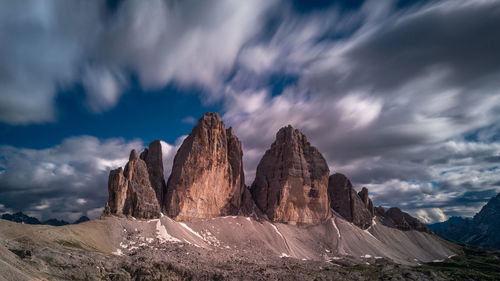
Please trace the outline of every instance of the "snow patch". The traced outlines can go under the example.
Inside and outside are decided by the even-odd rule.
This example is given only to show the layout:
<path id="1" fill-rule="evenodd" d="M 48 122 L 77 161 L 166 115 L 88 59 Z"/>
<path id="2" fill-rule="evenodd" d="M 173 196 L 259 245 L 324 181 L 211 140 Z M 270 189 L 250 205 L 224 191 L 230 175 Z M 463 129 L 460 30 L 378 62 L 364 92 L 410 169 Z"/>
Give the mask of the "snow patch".
<path id="1" fill-rule="evenodd" d="M 363 255 L 365 256 L 361 256 L 361 258 L 368 258 L 366 259 L 373 257 L 371 255 L 367 254 Z"/>
<path id="2" fill-rule="evenodd" d="M 157 238 L 162 242 L 160 243 L 169 242 L 181 242 L 180 240 L 168 234 L 167 229 L 166 231 L 165 225 L 164 227 L 158 219 L 157 221 L 156 228 L 157 234 Z"/>
<path id="3" fill-rule="evenodd" d="M 120 256 L 123 256 L 123 254 L 121 250 L 122 249 L 117 249 L 116 251 L 112 252 L 112 254 Z"/>
<path id="4" fill-rule="evenodd" d="M 285 241 L 285 238 L 284 237 L 275 225 L 271 223 L 271 225 L 274 229 L 277 234 Z"/>
<path id="5" fill-rule="evenodd" d="M 122 248 L 126 249 L 128 246 L 122 242 L 119 243 L 121 244 L 119 244 L 121 248 Z"/>
<path id="6" fill-rule="evenodd" d="M 341 238 L 341 235 L 339 230 L 335 222 L 334 218 L 331 219 L 332 224 L 336 231 L 338 238 Z"/>
<path id="7" fill-rule="evenodd" d="M 285 253 L 282 253 L 280 256 L 280 258 L 289 257 L 291 257 Z"/>
<path id="8" fill-rule="evenodd" d="M 184 223 L 182 222 L 178 223 L 185 228 L 187 230 L 196 236 L 203 240 L 205 240 L 201 235 L 192 229 Z"/>
<path id="9" fill-rule="evenodd" d="M 375 259 L 382 259 L 384 257 L 376 256 L 375 255 Z"/>
<path id="10" fill-rule="evenodd" d="M 251 222 L 251 218 L 250 217 L 246 217 L 246 221 L 247 220 Z"/>

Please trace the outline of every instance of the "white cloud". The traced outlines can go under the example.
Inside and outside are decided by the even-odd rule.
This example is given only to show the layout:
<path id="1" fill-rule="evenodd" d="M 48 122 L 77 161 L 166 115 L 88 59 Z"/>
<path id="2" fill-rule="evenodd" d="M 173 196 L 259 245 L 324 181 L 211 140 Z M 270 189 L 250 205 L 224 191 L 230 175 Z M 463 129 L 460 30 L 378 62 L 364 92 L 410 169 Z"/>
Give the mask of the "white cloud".
<path id="1" fill-rule="evenodd" d="M 112 71 L 103 67 L 93 67 L 87 66 L 83 74 L 82 82 L 86 92 L 87 102 L 86 102 L 89 109 L 94 112 L 99 113 L 114 107 L 117 103 L 124 89 L 125 80 L 121 73 L 116 71 L 112 72 Z"/>
<path id="2" fill-rule="evenodd" d="M 107 182 L 109 170 L 122 166 L 127 162 L 130 149 L 139 149 L 143 147 L 142 142 L 138 140 L 127 142 L 122 139 L 114 139 L 102 140 L 89 136 L 80 136 L 66 139 L 59 145 L 39 150 L 13 147 L 4 145 L 0 147 L 0 166 L 6 170 L 0 175 L 0 186 L 2 186 L 2 204 L 11 210 L 29 212 L 45 219 L 54 217 L 68 219 L 83 211 L 103 206 L 107 199 Z"/>
<path id="3" fill-rule="evenodd" d="M 442 222 L 446 220 L 448 218 L 441 209 L 437 208 L 430 208 L 428 209 L 420 209 L 415 211 L 414 213 L 416 216 L 418 218 L 425 223 L 431 223 Z"/>

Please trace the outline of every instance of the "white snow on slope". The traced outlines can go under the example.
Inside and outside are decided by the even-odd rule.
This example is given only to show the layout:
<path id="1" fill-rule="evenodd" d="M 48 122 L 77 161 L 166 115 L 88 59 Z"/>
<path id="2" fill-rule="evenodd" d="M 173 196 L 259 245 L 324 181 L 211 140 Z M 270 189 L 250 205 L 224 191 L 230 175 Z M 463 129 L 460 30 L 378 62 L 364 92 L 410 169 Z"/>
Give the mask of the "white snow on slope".
<path id="1" fill-rule="evenodd" d="M 336 231 L 338 238 L 342 237 L 341 236 L 340 232 L 334 220 L 334 218 L 331 219 L 332 224 Z"/>
<path id="2" fill-rule="evenodd" d="M 205 239 L 198 233 L 192 229 L 184 223 L 183 222 L 179 222 L 179 224 L 185 228 L 187 230 L 196 236 L 205 241 Z"/>
<path id="3" fill-rule="evenodd" d="M 181 242 L 180 240 L 168 234 L 167 229 L 166 231 L 165 225 L 164 227 L 158 219 L 156 226 L 157 236 L 157 237 L 162 243 L 165 242 L 172 242 L 176 243 L 177 242 Z"/>

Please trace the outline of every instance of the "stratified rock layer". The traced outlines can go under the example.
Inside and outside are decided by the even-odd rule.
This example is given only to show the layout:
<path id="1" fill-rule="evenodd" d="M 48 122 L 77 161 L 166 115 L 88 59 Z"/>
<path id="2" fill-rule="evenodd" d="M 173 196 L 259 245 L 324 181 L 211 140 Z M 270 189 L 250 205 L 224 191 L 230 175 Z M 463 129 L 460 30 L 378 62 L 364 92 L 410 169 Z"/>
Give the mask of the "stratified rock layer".
<path id="1" fill-rule="evenodd" d="M 364 229 L 368 228 L 372 223 L 373 214 L 374 212 L 373 205 L 368 197 L 368 191 L 365 187 L 360 193 L 362 197 L 359 196 L 354 189 L 349 179 L 344 174 L 336 173 L 329 177 L 328 192 L 331 208 L 342 216 L 347 220 Z"/>
<path id="2" fill-rule="evenodd" d="M 288 125 L 277 132 L 276 139 L 258 164 L 255 180 L 251 188 L 252 195 L 257 206 L 267 215 L 270 220 L 277 222 L 315 224 L 320 223 L 331 216 L 329 207 L 327 190 L 329 170 L 325 159 L 315 147 L 311 146 L 304 134 Z"/>
<path id="3" fill-rule="evenodd" d="M 177 220 L 185 220 L 190 221 L 228 215 L 237 215 L 240 210 L 243 195 L 245 191 L 241 143 L 235 135 L 232 128 L 227 129 L 217 113 L 206 113 L 198 122 L 197 126 L 193 128 L 191 134 L 186 138 L 175 156 L 172 171 L 167 184 L 167 192 L 165 199 L 167 214 Z"/>
<path id="4" fill-rule="evenodd" d="M 160 207 L 154 190 L 151 184 L 146 163 L 141 159 L 139 159 L 135 150 L 132 150 L 129 160 L 124 169 L 119 168 L 110 172 L 108 184 L 109 199 L 105 209 L 105 214 L 125 215 L 147 219 L 160 217 Z"/>

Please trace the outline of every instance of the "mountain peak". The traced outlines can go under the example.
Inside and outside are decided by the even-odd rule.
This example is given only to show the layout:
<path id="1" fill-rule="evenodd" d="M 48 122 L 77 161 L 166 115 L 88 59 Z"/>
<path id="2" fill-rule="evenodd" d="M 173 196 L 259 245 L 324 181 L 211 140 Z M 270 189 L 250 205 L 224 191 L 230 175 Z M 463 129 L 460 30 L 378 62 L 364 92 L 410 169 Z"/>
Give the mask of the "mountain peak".
<path id="1" fill-rule="evenodd" d="M 257 167 L 256 176 L 251 188 L 252 195 L 258 207 L 273 221 L 291 223 L 302 223 L 313 224 L 318 223 L 330 217 L 327 191 L 329 171 L 326 161 L 319 151 L 308 143 L 306 137 L 299 131 L 289 125 L 280 129 L 276 135 L 276 139 L 260 161 Z"/>

